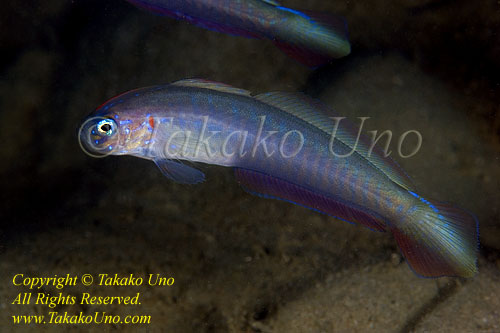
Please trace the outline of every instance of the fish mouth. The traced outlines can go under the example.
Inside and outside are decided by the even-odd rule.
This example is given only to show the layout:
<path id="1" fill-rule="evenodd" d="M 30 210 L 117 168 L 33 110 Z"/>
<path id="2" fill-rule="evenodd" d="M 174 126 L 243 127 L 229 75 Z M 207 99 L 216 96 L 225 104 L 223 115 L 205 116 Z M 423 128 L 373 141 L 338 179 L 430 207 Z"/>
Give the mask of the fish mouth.
<path id="1" fill-rule="evenodd" d="M 98 132 L 96 128 L 97 124 L 102 123 L 103 121 L 115 123 L 112 119 L 100 116 L 90 117 L 83 122 L 78 131 L 78 139 L 79 145 L 83 152 L 89 156 L 96 158 L 102 158 L 112 154 L 116 147 L 112 144 L 119 142 L 119 131 L 114 132 L 112 136 L 108 136 Z"/>

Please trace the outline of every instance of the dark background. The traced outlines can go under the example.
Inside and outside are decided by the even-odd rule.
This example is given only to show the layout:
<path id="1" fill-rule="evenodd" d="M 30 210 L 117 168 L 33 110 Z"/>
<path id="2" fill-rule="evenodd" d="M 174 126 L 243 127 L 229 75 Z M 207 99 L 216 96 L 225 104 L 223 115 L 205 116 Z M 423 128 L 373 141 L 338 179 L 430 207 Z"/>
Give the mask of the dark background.
<path id="1" fill-rule="evenodd" d="M 85 288 L 81 285 L 63 292 L 73 294 L 90 291 L 97 295 L 128 295 L 141 291 L 142 306 L 138 308 L 58 306 L 57 311 L 70 313 L 102 311 L 117 314 L 150 314 L 153 318 L 150 327 L 174 331 L 323 332 L 372 329 L 400 331 L 440 329 L 499 330 L 500 258 L 499 192 L 500 160 L 500 4 L 496 1 L 403 0 L 399 1 L 282 1 L 285 6 L 342 14 L 349 24 L 352 54 L 312 72 L 284 55 L 268 41 L 251 40 L 213 32 L 139 10 L 124 1 L 47 1 L 4 2 L 0 15 L 0 162 L 0 254 L 1 258 L 0 327 L 12 328 L 9 315 L 21 313 L 47 313 L 48 307 L 11 305 L 12 300 L 21 290 L 11 286 L 12 276 L 18 272 L 34 276 L 98 273 L 144 276 L 154 272 L 176 277 L 176 284 L 169 288 Z M 77 140 L 78 125 L 96 106 L 122 91 L 196 76 L 223 82 L 258 93 L 268 91 L 302 91 L 331 105 L 339 114 L 353 117 L 370 115 L 372 128 L 400 134 L 409 129 L 419 129 L 425 141 L 421 151 L 413 158 L 399 161 L 413 178 L 420 191 L 432 198 L 454 202 L 478 215 L 481 228 L 479 274 L 471 279 L 419 279 L 403 263 L 392 237 L 347 224 L 286 203 L 251 197 L 236 185 L 230 169 L 207 167 L 207 182 L 196 186 L 176 185 L 165 179 L 152 163 L 130 157 L 89 158 L 80 150 Z M 106 328 L 135 331 L 138 327 L 114 325 Z M 57 331 L 65 327 L 51 326 L 44 328 Z M 88 327 L 74 326 L 86 332 Z"/>

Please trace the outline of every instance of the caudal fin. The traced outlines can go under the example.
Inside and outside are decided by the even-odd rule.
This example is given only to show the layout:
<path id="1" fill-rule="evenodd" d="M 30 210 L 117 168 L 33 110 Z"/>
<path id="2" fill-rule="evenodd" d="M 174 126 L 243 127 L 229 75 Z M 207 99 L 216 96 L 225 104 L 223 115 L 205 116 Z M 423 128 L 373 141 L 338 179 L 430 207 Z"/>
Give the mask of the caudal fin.
<path id="1" fill-rule="evenodd" d="M 477 271 L 478 229 L 478 223 L 475 217 L 464 211 L 446 204 L 431 202 L 419 197 L 422 203 L 412 208 L 409 218 L 391 229 L 403 254 L 411 268 L 418 274 L 425 277 L 455 276 L 466 277 L 472 277 Z"/>
<path id="2" fill-rule="evenodd" d="M 308 19 L 305 25 L 303 20 L 297 20 L 292 24 L 288 24 L 286 29 L 287 33 L 282 36 L 278 36 L 273 40 L 276 46 L 278 47 L 289 56 L 310 67 L 317 67 L 327 63 L 332 59 L 344 57 L 350 53 L 351 47 L 348 38 L 347 24 L 343 18 L 330 14 L 307 11 L 297 11 L 282 7 L 277 7 L 278 9 L 296 14 L 302 18 Z"/>

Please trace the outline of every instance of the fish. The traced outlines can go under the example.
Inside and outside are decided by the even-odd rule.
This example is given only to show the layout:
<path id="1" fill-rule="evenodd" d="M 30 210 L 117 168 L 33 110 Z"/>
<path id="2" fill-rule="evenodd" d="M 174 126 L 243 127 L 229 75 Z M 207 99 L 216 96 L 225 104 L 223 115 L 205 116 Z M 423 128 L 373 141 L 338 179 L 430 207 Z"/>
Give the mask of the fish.
<path id="1" fill-rule="evenodd" d="M 341 17 L 331 14 L 309 11 L 300 11 L 282 6 L 275 0 L 126 0 L 131 4 L 157 14 L 188 22 L 199 27 L 232 35 L 250 38 L 268 39 L 289 56 L 306 65 L 314 68 L 325 64 L 332 60 L 346 56 L 351 52 L 346 21 Z"/>
<path id="2" fill-rule="evenodd" d="M 78 135 L 81 148 L 91 156 L 128 155 L 153 161 L 165 176 L 180 184 L 196 184 L 205 181 L 203 166 L 207 164 L 233 168 L 237 182 L 248 192 L 266 198 L 283 200 L 352 223 L 364 226 L 376 231 L 392 233 L 401 252 L 412 270 L 420 277 L 436 277 L 447 276 L 472 277 L 477 271 L 477 260 L 479 225 L 473 214 L 452 205 L 428 199 L 416 190 L 411 180 L 395 161 L 385 157 L 384 152 L 370 144 L 352 125 L 343 124 L 327 105 L 302 93 L 272 92 L 253 95 L 248 91 L 225 84 L 201 79 L 185 79 L 168 84 L 136 89 L 113 98 L 101 105 L 83 121 Z"/>

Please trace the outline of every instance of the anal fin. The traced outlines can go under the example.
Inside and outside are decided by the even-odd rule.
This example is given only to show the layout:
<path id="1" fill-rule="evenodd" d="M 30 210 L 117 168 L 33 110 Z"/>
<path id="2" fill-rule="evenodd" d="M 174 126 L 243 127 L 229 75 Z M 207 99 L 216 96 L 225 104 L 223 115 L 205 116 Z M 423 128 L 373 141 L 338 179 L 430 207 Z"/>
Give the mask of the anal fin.
<path id="1" fill-rule="evenodd" d="M 235 168 L 235 175 L 238 181 L 243 188 L 250 193 L 268 198 L 278 199 L 293 203 L 352 223 L 358 223 L 376 231 L 385 231 L 385 224 L 381 218 L 372 214 L 353 204 L 345 202 L 339 199 L 320 194 L 301 186 L 255 171 L 245 169 Z"/>

